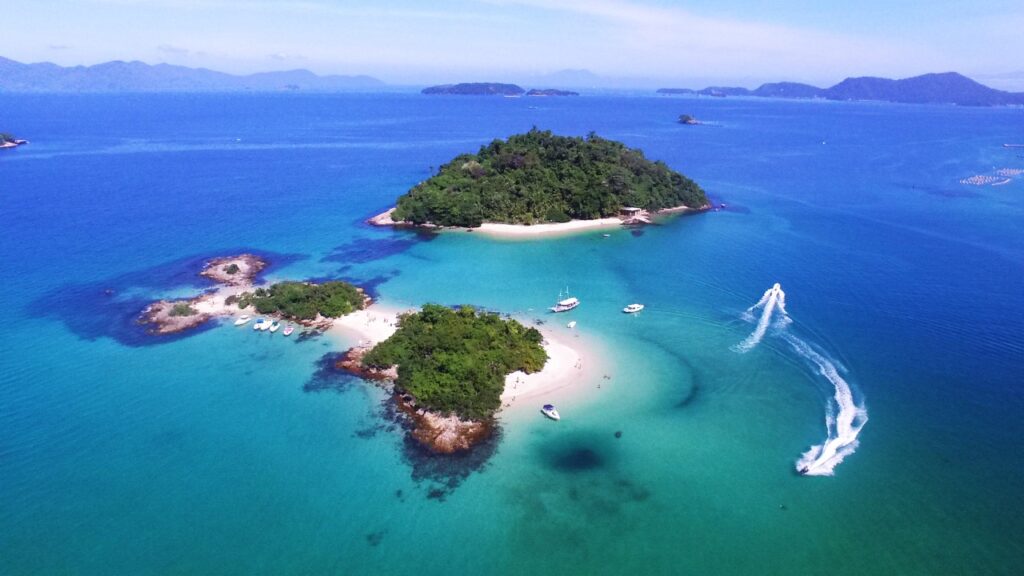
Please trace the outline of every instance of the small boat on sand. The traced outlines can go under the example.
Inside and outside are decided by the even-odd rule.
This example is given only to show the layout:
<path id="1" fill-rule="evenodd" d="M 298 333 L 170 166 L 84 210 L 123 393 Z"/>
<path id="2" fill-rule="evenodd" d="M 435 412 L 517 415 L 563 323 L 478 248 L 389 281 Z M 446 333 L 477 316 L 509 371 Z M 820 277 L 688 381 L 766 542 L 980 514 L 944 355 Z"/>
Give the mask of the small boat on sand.
<path id="1" fill-rule="evenodd" d="M 284 329 L 283 334 L 283 336 L 287 336 L 291 335 L 294 331 L 295 328 L 293 324 L 289 323 Z"/>
<path id="2" fill-rule="evenodd" d="M 233 325 L 237 326 L 241 326 L 247 323 L 252 319 L 249 315 L 243 315 L 236 319 Z"/>
<path id="3" fill-rule="evenodd" d="M 557 410 L 552 404 L 547 404 L 542 407 L 541 412 L 547 417 L 551 419 L 556 421 L 560 420 L 560 416 Z"/>
<path id="4" fill-rule="evenodd" d="M 277 320 L 275 320 L 270 323 L 268 330 L 272 333 L 276 332 L 280 327 L 280 322 Z"/>
<path id="5" fill-rule="evenodd" d="M 626 306 L 623 310 L 624 313 L 631 314 L 639 312 L 645 308 L 643 304 L 634 303 Z"/>

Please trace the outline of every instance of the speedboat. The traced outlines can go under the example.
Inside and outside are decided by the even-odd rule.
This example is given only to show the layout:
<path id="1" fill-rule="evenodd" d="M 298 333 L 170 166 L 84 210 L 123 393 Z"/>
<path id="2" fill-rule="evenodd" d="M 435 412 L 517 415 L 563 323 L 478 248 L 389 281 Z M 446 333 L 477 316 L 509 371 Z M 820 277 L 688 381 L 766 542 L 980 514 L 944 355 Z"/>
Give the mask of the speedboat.
<path id="1" fill-rule="evenodd" d="M 571 329 L 576 327 L 577 322 L 575 321 L 570 321 L 567 325 L 567 327 Z"/>
<path id="2" fill-rule="evenodd" d="M 269 327 L 269 331 L 272 333 L 276 332 L 280 327 L 280 322 L 277 320 L 273 320 L 275 321 L 272 321 Z"/>
<path id="3" fill-rule="evenodd" d="M 241 315 L 234 323 L 235 326 L 241 326 L 249 322 L 251 318 L 249 315 Z"/>
<path id="4" fill-rule="evenodd" d="M 266 319 L 262 318 L 257 318 L 253 326 L 253 330 L 258 331 L 262 331 L 269 327 L 269 323 Z"/>
<path id="5" fill-rule="evenodd" d="M 542 407 L 541 412 L 546 416 L 551 419 L 556 421 L 560 420 L 560 416 L 557 410 L 552 404 L 547 404 Z"/>
<path id="6" fill-rule="evenodd" d="M 624 313 L 631 314 L 639 312 L 645 308 L 643 304 L 634 303 L 626 306 L 623 310 Z"/>
<path id="7" fill-rule="evenodd" d="M 283 332 L 283 336 L 287 336 L 291 335 L 294 331 L 295 328 L 293 324 L 289 323 L 285 328 Z"/>

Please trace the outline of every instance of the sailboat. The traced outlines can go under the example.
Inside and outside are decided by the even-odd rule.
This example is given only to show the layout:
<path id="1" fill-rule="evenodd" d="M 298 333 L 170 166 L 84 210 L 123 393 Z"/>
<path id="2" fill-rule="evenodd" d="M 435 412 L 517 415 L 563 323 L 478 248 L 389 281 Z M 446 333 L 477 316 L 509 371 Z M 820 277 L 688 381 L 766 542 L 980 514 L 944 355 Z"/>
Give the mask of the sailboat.
<path id="1" fill-rule="evenodd" d="M 581 303 L 576 297 L 569 297 L 563 298 L 563 296 L 568 296 L 568 287 L 563 294 L 561 291 L 559 295 L 559 300 L 556 305 L 549 308 L 553 312 L 565 312 L 575 308 Z"/>

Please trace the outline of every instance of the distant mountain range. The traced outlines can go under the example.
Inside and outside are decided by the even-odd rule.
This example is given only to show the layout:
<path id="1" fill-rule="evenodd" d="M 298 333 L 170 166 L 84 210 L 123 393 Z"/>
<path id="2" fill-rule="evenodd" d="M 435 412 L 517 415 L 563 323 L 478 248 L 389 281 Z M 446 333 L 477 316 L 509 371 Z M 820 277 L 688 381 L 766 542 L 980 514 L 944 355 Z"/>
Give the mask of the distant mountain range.
<path id="1" fill-rule="evenodd" d="M 157 92 L 178 91 L 182 92 L 203 91 L 270 91 L 301 90 L 325 92 L 381 88 L 386 84 L 370 76 L 341 76 L 337 75 L 319 76 L 307 70 L 297 70 L 262 73 L 240 76 L 204 69 L 163 64 L 151 65 L 136 61 L 130 62 L 116 61 L 90 66 L 63 67 L 52 63 L 25 64 L 0 57 L 0 92 Z"/>
<path id="2" fill-rule="evenodd" d="M 922 75 L 898 80 L 873 77 L 848 78 L 829 88 L 824 89 L 805 84 L 786 82 L 764 84 L 753 90 L 740 87 L 710 87 L 699 90 L 680 88 L 662 88 L 656 92 L 664 94 L 692 94 L 722 97 L 729 96 L 745 96 L 787 98 L 821 98 L 831 100 L 862 100 L 907 103 L 937 103 L 978 106 L 1024 105 L 1024 93 L 1007 92 L 991 88 L 955 72 Z"/>

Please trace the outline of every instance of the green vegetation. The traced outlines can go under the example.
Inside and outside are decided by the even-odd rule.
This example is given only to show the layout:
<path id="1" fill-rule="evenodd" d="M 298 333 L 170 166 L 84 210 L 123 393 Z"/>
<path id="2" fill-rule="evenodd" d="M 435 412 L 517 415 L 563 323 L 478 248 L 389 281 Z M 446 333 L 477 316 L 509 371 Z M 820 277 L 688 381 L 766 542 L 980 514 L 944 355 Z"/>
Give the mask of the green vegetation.
<path id="1" fill-rule="evenodd" d="M 174 317 L 179 316 L 191 316 L 197 314 L 196 310 L 192 308 L 188 302 L 179 302 L 174 304 L 174 305 L 168 315 Z"/>
<path id="2" fill-rule="evenodd" d="M 397 387 L 414 396 L 419 404 L 429 409 L 446 413 L 453 412 L 464 418 L 479 419 L 490 417 L 499 407 L 506 375 L 517 370 L 531 373 L 542 369 L 548 356 L 541 346 L 542 336 L 536 329 L 526 327 L 514 320 L 504 320 L 494 313 L 479 312 L 468 306 L 453 310 L 436 304 L 426 304 L 420 312 L 402 315 L 398 331 L 387 340 L 379 344 L 363 357 L 362 362 L 366 367 L 383 368 L 398 365 Z"/>
<path id="3" fill-rule="evenodd" d="M 446 226 L 475 227 L 486 221 L 524 224 L 615 216 L 622 206 L 634 206 L 652 210 L 681 206 L 702 207 L 708 203 L 705 193 L 696 183 L 659 162 L 650 162 L 641 152 L 614 141 L 603 139 L 592 133 L 585 138 L 562 137 L 535 128 L 527 133 L 513 136 L 506 141 L 496 140 L 480 149 L 477 154 L 463 154 L 441 167 L 438 174 L 419 184 L 399 199 L 393 217 L 398 220 L 421 224 L 429 223 Z"/>
<path id="4" fill-rule="evenodd" d="M 266 288 L 258 288 L 253 292 L 245 292 L 236 299 L 240 308 L 244 309 L 251 305 L 261 314 L 279 313 L 288 318 L 299 320 L 313 320 L 319 313 L 325 317 L 339 317 L 363 308 L 365 299 L 363 293 L 351 284 L 340 281 L 331 281 L 320 284 L 296 282 L 281 282 Z"/>
<path id="5" fill-rule="evenodd" d="M 15 142 L 16 138 L 12 134 L 6 133 L 0 133 L 0 145 L 7 143 L 11 143 Z"/>
<path id="6" fill-rule="evenodd" d="M 236 263 L 232 263 L 224 268 L 225 273 L 230 274 L 228 275 L 233 275 L 239 272 L 240 268 Z"/>

